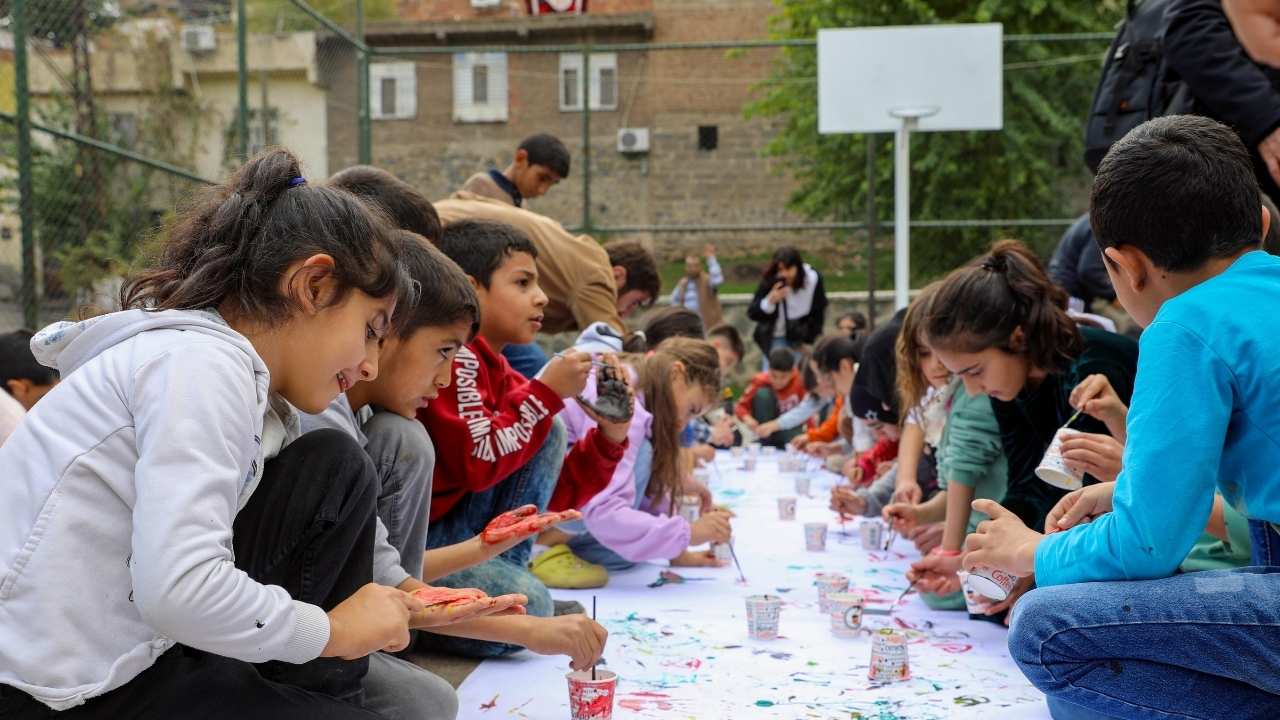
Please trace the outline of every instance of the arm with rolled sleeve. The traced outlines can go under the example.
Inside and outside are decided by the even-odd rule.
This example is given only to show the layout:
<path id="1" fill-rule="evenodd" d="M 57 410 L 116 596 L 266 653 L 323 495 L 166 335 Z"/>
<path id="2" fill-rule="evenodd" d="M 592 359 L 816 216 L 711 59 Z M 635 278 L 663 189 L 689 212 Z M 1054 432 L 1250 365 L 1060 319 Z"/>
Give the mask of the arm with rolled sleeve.
<path id="1" fill-rule="evenodd" d="M 1236 395 L 1235 380 L 1227 364 L 1194 333 L 1180 324 L 1158 321 L 1147 328 L 1142 337 L 1139 369 L 1129 416 L 1123 466 L 1115 487 L 1112 511 L 1087 524 L 1045 537 L 1037 548 L 1035 561 L 1037 584 L 1042 586 L 1095 581 L 1154 579 L 1172 575 L 1202 532 L 1210 513 L 1224 445 Z"/>
<path id="2" fill-rule="evenodd" d="M 189 647 L 249 662 L 278 660 L 300 664 L 318 657 L 329 639 L 329 619 L 320 607 L 293 600 L 283 587 L 260 584 L 235 566 L 231 550 L 232 526 L 239 494 L 254 455 L 253 444 L 244 442 L 256 431 L 248 419 L 261 412 L 256 403 L 252 366 L 239 350 L 220 343 L 196 343 L 169 351 L 142 366 L 134 376 L 128 403 L 134 417 L 138 457 L 135 474 L 131 571 L 137 610 L 157 633 Z"/>
<path id="3" fill-rule="evenodd" d="M 711 289 L 715 289 L 723 284 L 725 279 L 722 269 L 715 256 L 710 256 L 707 258 L 708 278 Z"/>

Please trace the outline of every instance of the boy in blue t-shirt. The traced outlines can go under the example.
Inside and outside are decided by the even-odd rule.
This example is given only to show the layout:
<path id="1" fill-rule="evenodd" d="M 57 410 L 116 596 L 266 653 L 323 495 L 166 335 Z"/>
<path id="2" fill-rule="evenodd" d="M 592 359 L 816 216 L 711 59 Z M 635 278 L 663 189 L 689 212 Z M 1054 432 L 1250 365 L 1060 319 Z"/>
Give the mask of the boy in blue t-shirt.
<path id="1" fill-rule="evenodd" d="M 1122 468 L 1116 482 L 1090 486 L 1067 495 L 1049 515 L 1049 535 L 1037 534 L 993 501 L 976 501 L 973 507 L 993 517 L 967 539 L 964 567 L 991 566 L 1036 579 L 1038 586 L 1015 607 L 1009 643 L 1012 655 L 1032 683 L 1047 694 L 1054 717 L 1280 717 L 1280 537 L 1272 523 L 1280 522 L 1280 299 L 1280 260 L 1258 249 L 1272 218 L 1262 204 L 1248 153 L 1231 128 L 1201 117 L 1172 116 L 1145 122 L 1113 146 L 1098 170 L 1091 196 L 1091 221 L 1120 303 L 1144 327 Z M 1251 521 L 1254 567 L 1174 575 L 1210 516 L 1216 488 Z M 1100 399 L 1085 398 L 1077 405 L 1087 414 Z"/>

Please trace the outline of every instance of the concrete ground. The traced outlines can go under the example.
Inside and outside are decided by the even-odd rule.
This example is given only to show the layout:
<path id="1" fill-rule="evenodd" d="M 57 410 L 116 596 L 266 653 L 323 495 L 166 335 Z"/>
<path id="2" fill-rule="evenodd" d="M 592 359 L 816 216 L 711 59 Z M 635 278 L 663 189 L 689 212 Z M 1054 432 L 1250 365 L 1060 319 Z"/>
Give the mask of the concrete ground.
<path id="1" fill-rule="evenodd" d="M 431 652 L 413 652 L 406 659 L 444 679 L 456 689 L 479 664 L 481 660 L 460 657 Z"/>

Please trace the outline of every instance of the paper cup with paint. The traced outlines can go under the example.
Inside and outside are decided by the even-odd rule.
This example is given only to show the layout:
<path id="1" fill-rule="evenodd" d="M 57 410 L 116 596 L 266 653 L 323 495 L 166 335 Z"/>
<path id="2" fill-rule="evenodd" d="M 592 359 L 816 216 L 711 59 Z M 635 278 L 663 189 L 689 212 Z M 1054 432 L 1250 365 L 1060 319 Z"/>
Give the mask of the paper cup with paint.
<path id="1" fill-rule="evenodd" d="M 882 628 L 873 635 L 869 675 L 870 680 L 878 682 L 893 682 L 909 679 L 910 673 L 906 636 L 889 628 Z"/>
<path id="2" fill-rule="evenodd" d="M 859 526 L 859 534 L 862 548 L 867 551 L 876 551 L 883 550 L 885 525 L 877 519 L 866 519 Z"/>
<path id="3" fill-rule="evenodd" d="M 701 510 L 701 498 L 697 495 L 689 494 L 680 496 L 678 504 L 678 510 L 679 516 L 685 519 L 688 523 L 693 524 L 699 519 Z"/>
<path id="4" fill-rule="evenodd" d="M 1065 434 L 1073 431 L 1063 428 L 1058 430 L 1035 472 L 1038 477 L 1045 482 L 1055 487 L 1069 491 L 1078 489 L 1083 486 L 1083 474 L 1070 469 L 1062 455 L 1061 445 L 1065 438 Z"/>
<path id="5" fill-rule="evenodd" d="M 811 476 L 803 473 L 795 476 L 795 491 L 797 495 L 807 497 L 810 495 L 811 481 Z"/>
<path id="6" fill-rule="evenodd" d="M 1001 570 L 983 566 L 975 568 L 969 572 L 968 581 L 969 586 L 980 595 L 998 602 L 1006 599 L 1019 578 Z"/>
<path id="7" fill-rule="evenodd" d="M 854 592 L 837 592 L 827 595 L 828 611 L 832 633 L 838 637 L 856 637 L 859 633 L 861 627 L 864 599 L 862 594 Z"/>
<path id="8" fill-rule="evenodd" d="M 777 502 L 779 519 L 785 521 L 791 521 L 795 519 L 796 515 L 796 497 L 778 497 Z"/>
<path id="9" fill-rule="evenodd" d="M 742 470 L 750 472 L 755 471 L 757 464 L 757 459 L 753 456 L 748 456 L 743 461 L 741 468 Z"/>
<path id="10" fill-rule="evenodd" d="M 567 674 L 569 690 L 571 720 L 611 720 L 612 716 L 617 679 L 616 673 L 606 669 L 596 668 L 594 680 L 591 671 L 574 671 Z"/>
<path id="11" fill-rule="evenodd" d="M 749 636 L 753 639 L 760 640 L 772 640 L 777 638 L 782 601 L 780 597 L 768 595 L 754 595 L 746 598 L 747 619 Z"/>
<path id="12" fill-rule="evenodd" d="M 766 457 L 770 457 L 774 456 L 777 452 L 777 448 L 773 446 L 763 446 L 762 450 Z"/>
<path id="13" fill-rule="evenodd" d="M 732 557 L 730 545 L 727 543 L 711 543 L 711 550 L 716 561 L 723 564 L 731 561 Z"/>
<path id="14" fill-rule="evenodd" d="M 974 589 L 969 581 L 970 573 L 960 569 L 957 574 L 960 580 L 961 586 L 965 601 L 967 612 L 971 615 L 984 615 L 989 603 Z"/>
<path id="15" fill-rule="evenodd" d="M 819 609 L 822 614 L 829 612 L 828 596 L 833 593 L 841 593 L 847 590 L 850 582 L 848 577 L 839 573 L 817 573 L 815 577 L 815 585 L 817 589 Z"/>
<path id="16" fill-rule="evenodd" d="M 806 550 L 820 552 L 826 550 L 826 544 L 828 528 L 827 523 L 823 522 L 812 522 L 804 524 L 804 531 Z"/>

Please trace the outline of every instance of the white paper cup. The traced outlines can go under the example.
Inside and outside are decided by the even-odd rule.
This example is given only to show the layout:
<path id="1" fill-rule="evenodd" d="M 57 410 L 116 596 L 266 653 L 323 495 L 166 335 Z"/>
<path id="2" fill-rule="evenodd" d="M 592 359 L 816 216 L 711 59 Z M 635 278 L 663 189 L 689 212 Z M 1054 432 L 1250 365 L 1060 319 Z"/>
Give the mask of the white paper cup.
<path id="1" fill-rule="evenodd" d="M 832 633 L 838 637 L 857 637 L 861 627 L 864 599 L 861 593 L 843 592 L 838 592 L 827 595 L 828 611 Z"/>
<path id="2" fill-rule="evenodd" d="M 1019 578 L 1001 570 L 987 567 L 978 567 L 970 571 L 968 578 L 969 586 L 980 595 L 989 598 L 998 602 L 1006 599 Z"/>
<path id="3" fill-rule="evenodd" d="M 691 524 L 695 523 L 699 519 L 701 510 L 701 498 L 697 495 L 683 495 L 679 498 L 678 509 L 679 515 Z"/>
<path id="4" fill-rule="evenodd" d="M 957 574 L 961 583 L 961 589 L 964 596 L 967 612 L 972 615 L 985 615 L 985 611 L 989 604 L 973 587 L 969 580 L 971 574 L 961 569 Z"/>
<path id="5" fill-rule="evenodd" d="M 879 551 L 883 549 L 885 526 L 879 520 L 873 519 L 868 519 L 861 522 L 859 526 L 859 534 L 862 548 L 867 551 Z"/>
<path id="6" fill-rule="evenodd" d="M 742 470 L 750 472 L 755 470 L 757 466 L 757 459 L 752 456 L 748 456 L 743 461 Z"/>
<path id="7" fill-rule="evenodd" d="M 1062 456 L 1061 445 L 1064 439 L 1064 434 L 1071 431 L 1063 428 L 1058 430 L 1035 472 L 1041 480 L 1055 487 L 1069 491 L 1078 489 L 1083 486 L 1083 474 L 1077 473 L 1071 470 Z"/>
<path id="8" fill-rule="evenodd" d="M 767 595 L 754 595 L 746 598 L 746 604 L 748 631 L 750 638 L 758 640 L 772 640 L 777 639 L 782 601 L 780 597 Z"/>
<path id="9" fill-rule="evenodd" d="M 711 549 L 716 560 L 720 562 L 730 562 L 732 559 L 731 549 L 729 543 L 711 543 Z"/>
<path id="10" fill-rule="evenodd" d="M 745 451 L 743 447 L 739 445 L 730 447 L 730 451 L 731 457 L 736 459 L 742 457 Z"/>
<path id="11" fill-rule="evenodd" d="M 881 628 L 873 637 L 870 666 L 868 676 L 870 680 L 880 682 L 894 682 L 908 679 L 910 675 L 908 649 L 905 636 L 889 628 Z"/>
<path id="12" fill-rule="evenodd" d="M 820 552 L 825 551 L 828 528 L 827 523 L 823 522 L 812 522 L 804 524 L 804 530 L 806 550 Z"/>
<path id="13" fill-rule="evenodd" d="M 810 493 L 811 481 L 811 477 L 807 474 L 800 474 L 795 477 L 795 491 L 798 496 L 808 497 Z"/>
<path id="14" fill-rule="evenodd" d="M 778 497 L 777 502 L 779 519 L 785 521 L 793 521 L 796 516 L 796 498 L 792 497 Z"/>
<path id="15" fill-rule="evenodd" d="M 846 592 L 850 582 L 848 577 L 839 573 L 817 573 L 815 577 L 815 584 L 817 588 L 819 611 L 824 614 L 829 612 L 828 598 L 830 594 Z"/>
<path id="16" fill-rule="evenodd" d="M 593 681 L 591 671 L 573 671 L 566 675 L 569 687 L 571 720 L 611 720 L 613 714 L 614 698 L 616 689 L 617 677 L 615 673 L 609 670 L 597 668 L 595 672 L 596 677 Z"/>

